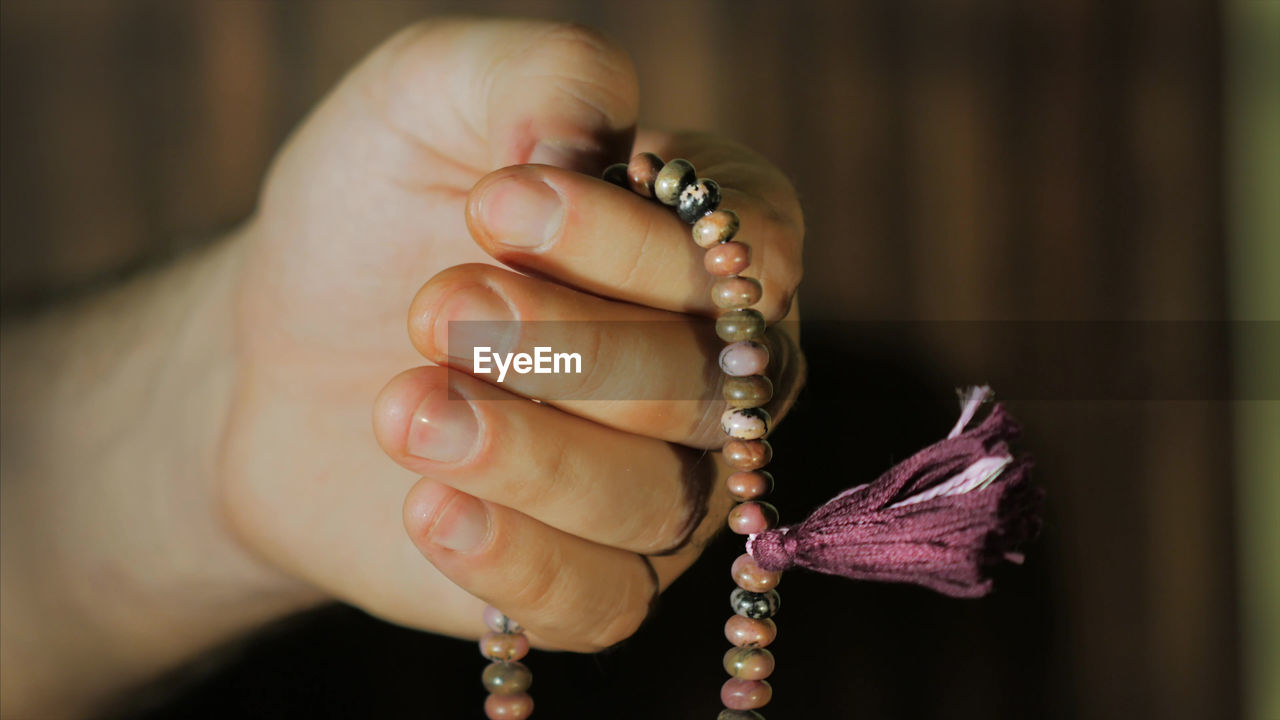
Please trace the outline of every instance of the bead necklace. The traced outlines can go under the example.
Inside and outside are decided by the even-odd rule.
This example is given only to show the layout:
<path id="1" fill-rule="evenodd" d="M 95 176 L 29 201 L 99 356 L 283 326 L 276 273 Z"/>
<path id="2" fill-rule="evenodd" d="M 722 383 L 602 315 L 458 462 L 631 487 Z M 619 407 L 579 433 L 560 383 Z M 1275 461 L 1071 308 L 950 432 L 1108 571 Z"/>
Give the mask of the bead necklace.
<path id="1" fill-rule="evenodd" d="M 769 359 L 763 314 L 752 308 L 763 296 L 759 280 L 741 275 L 750 266 L 751 249 L 735 239 L 741 222 L 732 210 L 719 208 L 722 193 L 714 179 L 698 178 L 692 164 L 680 158 L 666 163 L 647 151 L 604 170 L 603 179 L 674 208 L 681 220 L 691 224 L 693 242 L 705 249 L 704 268 L 717 278 L 711 289 L 712 302 L 723 311 L 715 321 L 715 332 L 726 344 L 719 355 L 723 397 L 728 406 L 721 419 L 724 461 L 735 471 L 726 480 L 728 492 L 738 503 L 727 516 L 730 531 L 747 536 L 746 551 L 732 563 L 731 614 L 723 629 L 730 646 L 722 660 L 729 677 L 720 690 L 723 709 L 716 720 L 765 720 L 757 710 L 771 702 L 774 657 L 767 647 L 775 638 L 781 573 L 794 565 L 855 579 L 916 583 L 955 597 L 980 597 L 991 590 L 990 568 L 1003 561 L 1022 562 L 1015 547 L 1038 532 L 1041 492 L 1028 484 L 1029 459 L 1012 455 L 1006 443 L 1018 435 L 1018 426 L 998 404 L 978 427 L 968 429 L 979 406 L 990 398 L 990 388 L 976 387 L 961 393 L 961 417 L 947 438 L 916 453 L 874 481 L 845 491 L 794 526 L 779 528 L 776 507 L 759 499 L 773 490 L 774 478 L 764 469 L 774 455 L 766 436 L 772 418 L 763 408 L 773 397 L 773 385 L 765 373 Z M 481 655 L 492 661 L 481 677 L 489 695 L 483 707 L 490 720 L 523 720 L 532 714 L 531 673 L 521 661 L 531 646 L 520 625 L 490 605 L 483 614 L 490 631 L 480 639 Z"/>

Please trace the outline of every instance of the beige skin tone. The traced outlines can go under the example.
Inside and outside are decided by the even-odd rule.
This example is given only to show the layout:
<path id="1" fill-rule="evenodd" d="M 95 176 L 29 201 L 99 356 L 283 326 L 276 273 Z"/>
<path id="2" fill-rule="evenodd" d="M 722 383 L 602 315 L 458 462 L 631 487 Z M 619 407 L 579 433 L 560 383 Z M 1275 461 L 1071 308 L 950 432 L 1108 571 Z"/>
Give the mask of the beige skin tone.
<path id="1" fill-rule="evenodd" d="M 396 35 L 361 63 L 294 134 L 271 168 L 257 212 L 235 234 L 174 266 L 6 329 L 3 347 L 2 711 L 5 716 L 76 716 L 181 662 L 286 614 L 332 600 L 348 602 L 395 623 L 454 636 L 477 637 L 484 603 L 498 605 L 526 626 L 537 647 L 592 652 L 627 638 L 644 620 L 651 598 L 691 565 L 732 504 L 720 482 L 728 471 L 714 453 L 722 402 L 591 401 L 626 396 L 630 383 L 696 393 L 716 361 L 693 317 L 715 315 L 699 250 L 670 210 L 571 169 L 595 168 L 630 151 L 639 91 L 626 54 L 587 30 L 528 21 L 427 22 Z M 591 381 L 511 378 L 502 386 L 436 365 L 449 359 L 437 326 L 451 319 L 485 319 L 504 303 L 521 319 L 666 320 L 689 323 L 688 332 L 639 350 L 647 360 L 642 372 L 596 374 Z M 794 192 L 780 172 L 746 149 L 713 136 L 640 131 L 634 149 L 687 158 L 726 188 L 724 206 L 740 213 L 770 322 L 787 317 L 800 275 L 802 220 Z M 775 419 L 786 412 L 803 379 L 803 360 L 785 332 L 774 337 Z M 537 215 L 527 197 L 539 185 L 560 199 L 564 212 Z M 587 331 L 573 339 L 625 360 L 615 338 Z M 570 398 L 540 405 L 501 398 L 510 394 Z M 538 249 L 511 244 L 535 231 L 547 241 Z M 445 400 L 437 391 L 449 384 L 469 401 Z"/>

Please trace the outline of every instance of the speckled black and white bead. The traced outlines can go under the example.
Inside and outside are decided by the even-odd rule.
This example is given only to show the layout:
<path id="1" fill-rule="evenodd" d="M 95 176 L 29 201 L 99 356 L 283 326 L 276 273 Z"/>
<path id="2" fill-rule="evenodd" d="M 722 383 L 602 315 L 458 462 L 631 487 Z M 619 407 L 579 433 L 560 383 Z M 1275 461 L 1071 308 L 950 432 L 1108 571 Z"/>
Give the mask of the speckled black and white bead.
<path id="1" fill-rule="evenodd" d="M 731 594 L 731 606 L 735 614 L 752 619 L 760 619 L 769 618 L 776 614 L 780 606 L 780 594 L 775 590 L 770 590 L 764 593 L 751 592 L 741 588 L 736 588 Z"/>
<path id="2" fill-rule="evenodd" d="M 702 217 L 716 210 L 721 200 L 721 193 L 718 184 L 713 180 L 703 178 L 684 188 L 679 195 L 676 207 L 679 218 L 688 223 L 694 223 Z"/>
<path id="3" fill-rule="evenodd" d="M 676 206 L 684 190 L 697 182 L 696 173 L 693 165 L 686 160 L 677 158 L 666 163 L 658 173 L 654 183 L 654 196 L 665 205 Z"/>

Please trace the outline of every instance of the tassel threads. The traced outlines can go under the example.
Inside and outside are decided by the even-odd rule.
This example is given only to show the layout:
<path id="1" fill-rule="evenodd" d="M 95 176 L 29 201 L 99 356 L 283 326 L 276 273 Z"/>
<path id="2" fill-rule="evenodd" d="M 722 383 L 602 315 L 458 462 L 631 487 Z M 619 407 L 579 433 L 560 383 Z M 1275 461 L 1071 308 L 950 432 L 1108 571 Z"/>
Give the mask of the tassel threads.
<path id="1" fill-rule="evenodd" d="M 980 405 L 992 395 L 989 387 L 977 387 L 964 392 L 960 419 L 947 438 L 924 449 L 887 471 L 878 480 L 841 493 L 799 524 L 767 531 L 747 538 L 747 550 L 763 570 L 780 571 L 796 566 L 858 580 L 915 583 L 953 597 L 979 597 L 988 594 L 994 585 L 987 573 L 1002 561 L 1022 562 L 1016 546 L 1038 533 L 1041 492 L 1029 485 L 1030 460 L 1013 456 L 1006 444 L 1018 436 L 1019 427 L 999 403 L 978 427 L 966 430 Z"/>

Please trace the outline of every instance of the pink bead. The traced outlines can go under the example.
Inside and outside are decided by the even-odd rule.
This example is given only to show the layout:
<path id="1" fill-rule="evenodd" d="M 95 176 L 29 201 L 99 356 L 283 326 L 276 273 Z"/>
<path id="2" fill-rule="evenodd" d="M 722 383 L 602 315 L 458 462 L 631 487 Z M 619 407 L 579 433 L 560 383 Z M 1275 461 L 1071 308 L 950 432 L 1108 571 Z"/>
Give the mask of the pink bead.
<path id="1" fill-rule="evenodd" d="M 775 526 L 778 519 L 778 514 L 776 508 L 768 503 L 752 501 L 740 503 L 732 509 L 728 517 L 727 524 L 734 533 L 744 535 L 761 533 Z"/>
<path id="2" fill-rule="evenodd" d="M 749 246 L 734 240 L 710 247 L 704 256 L 704 267 L 708 273 L 718 276 L 725 277 L 738 274 L 745 270 L 750 264 L 751 255 Z"/>
<path id="3" fill-rule="evenodd" d="M 737 647 L 765 647 L 772 643 L 777 634 L 777 627 L 775 622 L 771 619 L 766 618 L 758 619 L 749 618 L 735 614 L 729 617 L 725 625 L 724 632 L 727 640 Z"/>
<path id="4" fill-rule="evenodd" d="M 721 692 L 722 703 L 728 708 L 738 710 L 749 710 L 762 707 L 770 702 L 772 695 L 772 687 L 766 680 L 745 680 L 732 677 L 723 684 Z"/>
<path id="5" fill-rule="evenodd" d="M 723 413 L 721 419 L 721 428 L 726 434 L 735 439 L 750 440 L 761 438 L 767 434 L 771 418 L 766 410 L 759 408 L 730 408 Z"/>
<path id="6" fill-rule="evenodd" d="M 525 693 L 509 695 L 490 694 L 484 704 L 486 716 L 491 720 L 524 720 L 532 715 L 534 705 L 531 696 Z"/>
<path id="7" fill-rule="evenodd" d="M 719 356 L 719 365 L 723 372 L 731 376 L 744 377 L 762 374 L 767 367 L 769 359 L 769 350 L 763 345 L 753 341 L 740 341 L 726 345 L 722 350 Z"/>
<path id="8" fill-rule="evenodd" d="M 527 655 L 530 649 L 529 641 L 524 634 L 514 634 L 490 632 L 481 637 L 479 644 L 482 655 L 487 659 L 499 661 L 518 661 Z"/>
<path id="9" fill-rule="evenodd" d="M 695 222 L 692 229 L 692 235 L 696 244 L 704 248 L 710 248 L 718 244 L 732 240 L 739 228 L 740 221 L 736 213 L 730 210 L 719 209 L 702 217 Z"/>
<path id="10" fill-rule="evenodd" d="M 631 189 L 643 197 L 653 197 L 654 183 L 664 164 L 658 156 L 652 153 L 644 152 L 634 156 L 627 165 L 627 176 Z"/>
<path id="11" fill-rule="evenodd" d="M 764 471 L 740 471 L 730 474 L 726 480 L 726 486 L 731 495 L 740 500 L 747 500 L 759 497 L 771 492 L 774 484 L 772 475 Z"/>
<path id="12" fill-rule="evenodd" d="M 730 439 L 723 447 L 723 458 L 728 465 L 736 470 L 750 471 L 759 469 L 771 462 L 773 455 L 771 445 L 766 440 L 748 440 Z"/>
<path id="13" fill-rule="evenodd" d="M 504 615 L 503 613 L 493 606 L 486 606 L 483 612 L 483 618 L 486 625 L 493 631 L 499 633 L 519 633 L 523 632 L 523 628 L 517 623 Z"/>
<path id="14" fill-rule="evenodd" d="M 735 560 L 731 568 L 731 574 L 736 584 L 740 587 L 751 592 L 763 593 L 776 588 L 780 582 L 782 573 L 778 571 L 769 571 L 762 569 L 751 555 L 744 553 Z"/>

